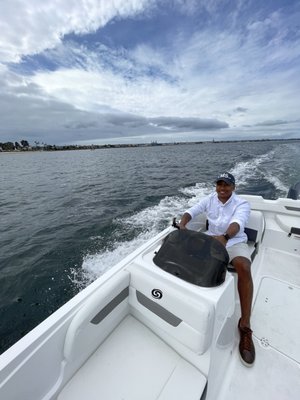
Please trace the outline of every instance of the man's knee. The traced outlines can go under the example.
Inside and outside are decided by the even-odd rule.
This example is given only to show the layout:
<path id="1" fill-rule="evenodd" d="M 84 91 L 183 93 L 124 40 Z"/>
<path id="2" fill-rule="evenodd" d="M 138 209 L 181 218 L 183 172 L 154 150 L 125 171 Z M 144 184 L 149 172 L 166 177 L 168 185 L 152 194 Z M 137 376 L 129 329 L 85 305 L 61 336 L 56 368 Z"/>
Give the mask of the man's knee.
<path id="1" fill-rule="evenodd" d="M 251 262 L 247 258 L 240 256 L 239 257 L 235 257 L 231 262 L 238 274 L 248 275 L 251 274 Z"/>

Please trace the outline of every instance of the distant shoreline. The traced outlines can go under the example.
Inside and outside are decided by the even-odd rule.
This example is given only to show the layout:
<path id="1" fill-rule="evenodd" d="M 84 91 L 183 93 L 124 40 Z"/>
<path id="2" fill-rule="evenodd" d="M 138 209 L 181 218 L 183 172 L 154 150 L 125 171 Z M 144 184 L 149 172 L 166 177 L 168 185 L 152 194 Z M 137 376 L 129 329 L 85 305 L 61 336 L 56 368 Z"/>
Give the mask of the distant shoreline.
<path id="1" fill-rule="evenodd" d="M 263 142 L 293 142 L 300 141 L 300 138 L 294 138 L 292 139 L 256 139 L 234 140 L 220 140 L 204 141 L 182 142 L 159 143 L 155 142 L 147 143 L 127 144 L 123 144 L 89 145 L 53 145 L 35 146 L 21 147 L 7 150 L 0 147 L 0 153 L 12 153 L 35 152 L 41 152 L 45 151 L 49 152 L 58 151 L 86 150 L 110 149 L 113 148 L 128 148 L 147 147 L 168 146 L 183 145 L 187 145 L 219 143 L 224 143 L 228 144 L 233 143 L 240 143 Z"/>

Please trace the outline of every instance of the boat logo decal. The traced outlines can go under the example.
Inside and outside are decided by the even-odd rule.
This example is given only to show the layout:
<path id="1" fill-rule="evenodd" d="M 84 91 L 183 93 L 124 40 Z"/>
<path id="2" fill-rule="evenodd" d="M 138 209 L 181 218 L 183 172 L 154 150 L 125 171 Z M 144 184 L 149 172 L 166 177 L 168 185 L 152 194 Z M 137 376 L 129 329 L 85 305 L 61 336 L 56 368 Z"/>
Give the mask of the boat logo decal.
<path id="1" fill-rule="evenodd" d="M 153 289 L 151 292 L 153 298 L 154 297 L 156 299 L 161 299 L 163 296 L 163 294 L 161 290 L 157 289 Z"/>

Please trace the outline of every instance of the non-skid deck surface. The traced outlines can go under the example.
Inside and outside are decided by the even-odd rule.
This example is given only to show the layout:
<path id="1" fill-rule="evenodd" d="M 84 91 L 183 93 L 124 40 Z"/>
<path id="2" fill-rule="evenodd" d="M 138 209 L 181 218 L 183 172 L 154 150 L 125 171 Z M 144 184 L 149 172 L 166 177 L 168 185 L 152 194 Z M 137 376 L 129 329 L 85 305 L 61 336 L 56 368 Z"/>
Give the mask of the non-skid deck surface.
<path id="1" fill-rule="evenodd" d="M 218 400 L 236 400 L 240 399 L 247 400 L 298 400 L 300 396 L 300 372 L 299 355 L 300 343 L 298 310 L 300 302 L 299 289 L 285 283 L 269 278 L 263 278 L 254 308 L 252 318 L 253 338 L 256 350 L 256 359 L 254 365 L 249 369 L 240 362 L 238 348 L 235 349 L 223 389 Z"/>
<path id="2" fill-rule="evenodd" d="M 252 327 L 257 338 L 261 341 L 261 345 L 265 347 L 271 346 L 272 347 L 286 356 L 300 363 L 300 320 L 299 316 L 300 296 L 300 289 L 294 285 L 272 278 L 266 277 L 262 279 L 259 291 L 255 303 L 253 313 L 253 320 Z"/>
<path id="3" fill-rule="evenodd" d="M 245 367 L 240 361 L 237 347 L 234 353 L 218 400 L 236 400 L 240 399 L 247 400 L 298 400 L 300 396 L 300 323 L 299 315 L 300 293 L 300 257 L 271 249 L 265 249 L 262 261 L 262 274 L 252 313 L 252 320 L 253 337 L 256 350 L 256 359 L 254 365 L 250 368 Z"/>
<path id="4" fill-rule="evenodd" d="M 263 257 L 261 262 L 263 269 L 263 274 L 289 283 L 294 285 L 300 287 L 300 240 L 298 248 L 296 248 L 295 254 L 289 254 L 289 253 L 271 248 L 265 248 L 263 252 Z"/>
<path id="5" fill-rule="evenodd" d="M 145 326 L 129 315 L 121 323 L 90 358 L 65 387 L 58 397 L 58 400 L 96 399 L 111 400 L 172 400 L 199 400 L 206 384 L 206 378 L 194 367 L 183 359 Z"/>
<path id="6" fill-rule="evenodd" d="M 250 368 L 243 365 L 239 358 L 238 349 L 236 348 L 232 356 L 233 360 L 227 372 L 227 379 L 221 392 L 217 400 L 299 400 L 300 388 L 300 371 L 299 364 L 278 352 L 271 347 L 265 348 L 261 346 L 258 340 L 254 336 L 254 342 L 256 350 L 256 360 L 254 366 Z"/>

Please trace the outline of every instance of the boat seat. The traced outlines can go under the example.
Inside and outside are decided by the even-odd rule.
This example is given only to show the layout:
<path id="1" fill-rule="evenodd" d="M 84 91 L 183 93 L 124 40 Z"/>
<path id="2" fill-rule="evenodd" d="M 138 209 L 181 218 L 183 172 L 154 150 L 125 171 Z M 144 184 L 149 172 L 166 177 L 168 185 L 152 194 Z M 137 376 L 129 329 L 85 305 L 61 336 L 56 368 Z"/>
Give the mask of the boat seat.
<path id="1" fill-rule="evenodd" d="M 131 315 L 127 315 L 117 327 L 72 378 L 58 395 L 57 400 L 80 400 L 84 399 L 93 400 L 122 400 L 180 400 L 184 399 L 197 400 L 201 398 L 206 386 L 206 377 L 195 367 L 183 358 L 148 328 Z"/>
<path id="2" fill-rule="evenodd" d="M 181 400 L 187 393 L 189 399 L 199 400 L 206 386 L 206 378 L 198 369 L 184 359 L 155 333 L 140 320 L 131 314 L 136 305 L 132 303 L 132 296 L 135 291 L 131 284 L 137 283 L 137 276 L 132 280 L 132 273 L 123 269 L 102 285 L 100 290 L 96 290 L 76 314 L 70 324 L 66 334 L 63 351 L 64 357 L 59 381 L 58 400 L 77 400 L 85 398 L 92 400 L 100 399 L 111 400 L 119 399 L 138 400 L 166 400 L 173 399 Z M 188 345 L 199 347 L 206 345 L 207 337 L 211 338 L 212 310 L 196 304 L 189 305 L 197 311 L 195 316 L 187 314 L 188 324 L 182 323 L 178 331 L 179 338 L 184 335 Z M 181 294 L 175 291 L 169 301 L 177 299 Z M 166 314 L 159 316 L 147 310 L 163 323 L 162 316 L 166 319 Z M 199 332 L 188 325 L 193 323 L 198 325 Z M 208 331 L 208 335 L 203 337 L 203 329 Z M 203 317 L 201 322 L 197 321 L 199 315 Z M 172 331 L 174 326 L 170 325 Z"/>
<path id="3" fill-rule="evenodd" d="M 261 242 L 265 227 L 265 223 L 263 213 L 260 211 L 255 210 L 251 210 L 248 222 L 245 228 L 245 232 L 248 238 L 248 246 L 250 247 L 251 255 L 251 260 L 253 261 L 258 251 Z M 188 229 L 196 230 L 205 232 L 208 228 L 208 222 L 206 218 L 205 214 L 200 214 L 200 215 L 191 220 L 187 225 Z M 227 270 L 231 271 L 235 272 L 235 270 L 230 263 Z"/>
<path id="4" fill-rule="evenodd" d="M 130 273 L 127 271 L 121 271 L 102 285 L 101 290 L 96 291 L 87 301 L 74 317 L 67 331 L 64 346 L 64 381 L 67 381 L 98 347 L 129 312 L 128 298 L 129 292 Z"/>
<path id="5" fill-rule="evenodd" d="M 248 240 L 248 245 L 252 247 L 253 249 L 251 256 L 252 261 L 257 253 L 260 244 L 264 233 L 265 225 L 263 214 L 261 211 L 253 210 L 251 210 L 249 220 L 245 228 L 245 233 L 247 234 Z"/>

